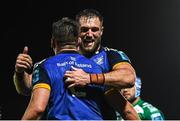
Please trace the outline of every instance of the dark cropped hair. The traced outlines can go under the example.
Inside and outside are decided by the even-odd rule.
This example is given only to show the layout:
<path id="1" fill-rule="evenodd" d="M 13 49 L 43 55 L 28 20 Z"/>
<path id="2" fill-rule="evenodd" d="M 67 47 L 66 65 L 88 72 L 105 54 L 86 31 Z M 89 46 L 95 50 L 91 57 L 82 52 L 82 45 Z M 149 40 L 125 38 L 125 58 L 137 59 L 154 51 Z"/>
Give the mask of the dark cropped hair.
<path id="1" fill-rule="evenodd" d="M 81 17 L 84 17 L 90 18 L 94 17 L 98 17 L 101 23 L 103 24 L 103 17 L 97 10 L 93 9 L 85 9 L 81 11 L 76 15 L 76 17 L 75 18 L 78 23 Z"/>
<path id="2" fill-rule="evenodd" d="M 56 22 L 55 21 L 52 25 L 52 38 L 56 40 L 58 42 L 62 44 L 73 44 L 73 45 L 77 43 L 79 31 L 79 26 L 78 22 L 77 22 L 74 20 L 70 19 L 66 17 L 65 17 L 61 19 Z"/>

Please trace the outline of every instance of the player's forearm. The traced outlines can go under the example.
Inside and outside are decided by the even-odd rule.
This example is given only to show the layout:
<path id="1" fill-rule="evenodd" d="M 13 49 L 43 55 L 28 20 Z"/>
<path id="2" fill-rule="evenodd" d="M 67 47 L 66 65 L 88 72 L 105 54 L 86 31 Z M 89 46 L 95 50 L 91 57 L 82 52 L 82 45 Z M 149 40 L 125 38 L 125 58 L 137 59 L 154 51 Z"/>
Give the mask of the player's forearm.
<path id="1" fill-rule="evenodd" d="M 115 70 L 114 70 L 110 72 L 104 74 L 105 79 L 104 84 L 107 85 L 113 86 L 116 87 L 124 88 L 128 88 L 133 86 L 135 81 L 135 76 L 136 76 L 134 71 L 133 71 L 129 69 L 121 69 L 123 68 Z"/>
<path id="2" fill-rule="evenodd" d="M 18 93 L 24 95 L 30 95 L 31 89 L 31 75 L 25 74 L 25 71 L 24 73 L 20 73 L 14 72 L 14 74 L 13 78 L 14 84 Z"/>
<path id="3" fill-rule="evenodd" d="M 119 97 L 121 101 L 119 101 L 120 105 L 119 108 L 121 109 L 119 111 L 124 120 L 140 120 L 140 118 L 138 114 L 131 103 L 119 92 L 120 93 Z"/>
<path id="4" fill-rule="evenodd" d="M 22 120 L 36 120 L 41 119 L 41 118 L 43 114 L 43 112 L 36 112 L 38 111 L 34 110 L 34 107 L 33 109 L 27 109 L 22 118 Z"/>
<path id="5" fill-rule="evenodd" d="M 140 118 L 138 114 L 135 110 L 131 103 L 129 101 L 125 101 L 123 113 L 122 111 L 122 115 L 123 119 L 128 120 L 140 120 Z"/>
<path id="6" fill-rule="evenodd" d="M 125 63 L 127 64 L 120 64 L 114 67 L 112 71 L 106 73 L 100 74 L 90 74 L 90 83 L 99 84 L 103 84 L 115 87 L 122 88 L 128 88 L 134 86 L 136 76 L 134 68 L 129 64 Z"/>
<path id="7" fill-rule="evenodd" d="M 140 119 L 132 104 L 122 95 L 118 89 L 112 88 L 111 89 L 106 91 L 105 93 L 105 97 L 110 105 L 111 105 L 113 109 L 117 111 L 119 114 L 120 112 L 120 114 L 124 120 L 138 120 Z"/>

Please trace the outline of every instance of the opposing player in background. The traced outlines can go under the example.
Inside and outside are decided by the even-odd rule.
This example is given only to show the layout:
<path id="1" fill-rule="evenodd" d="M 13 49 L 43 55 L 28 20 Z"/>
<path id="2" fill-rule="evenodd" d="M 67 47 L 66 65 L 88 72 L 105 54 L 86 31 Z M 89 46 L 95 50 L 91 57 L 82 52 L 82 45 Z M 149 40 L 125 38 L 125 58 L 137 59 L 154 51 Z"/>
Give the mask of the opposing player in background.
<path id="1" fill-rule="evenodd" d="M 126 88 L 121 90 L 122 95 L 126 97 L 132 104 L 134 107 L 134 108 L 137 112 L 141 120 L 164 120 L 164 116 L 162 112 L 157 108 L 148 102 L 144 101 L 140 96 L 141 92 L 141 83 L 142 85 L 141 79 L 137 77 L 136 80 L 136 81 L 134 86 L 130 88 Z"/>

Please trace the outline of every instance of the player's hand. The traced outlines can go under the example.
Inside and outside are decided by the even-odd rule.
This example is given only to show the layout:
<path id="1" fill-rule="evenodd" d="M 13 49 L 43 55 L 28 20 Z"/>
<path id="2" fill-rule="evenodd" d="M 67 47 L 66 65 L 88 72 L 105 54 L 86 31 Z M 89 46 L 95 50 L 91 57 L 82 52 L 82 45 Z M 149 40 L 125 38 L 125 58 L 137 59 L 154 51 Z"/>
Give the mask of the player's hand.
<path id="1" fill-rule="evenodd" d="M 83 69 L 72 67 L 72 71 L 66 71 L 65 76 L 67 79 L 66 78 L 65 82 L 68 86 L 68 88 L 75 86 L 81 86 L 79 87 L 85 86 L 90 83 L 90 75 L 82 70 Z"/>
<path id="2" fill-rule="evenodd" d="M 22 54 L 21 52 L 17 57 L 15 65 L 15 72 L 19 73 L 23 73 L 23 72 L 31 69 L 33 65 L 32 59 L 31 58 L 28 54 L 28 48 L 29 47 L 25 46 Z"/>

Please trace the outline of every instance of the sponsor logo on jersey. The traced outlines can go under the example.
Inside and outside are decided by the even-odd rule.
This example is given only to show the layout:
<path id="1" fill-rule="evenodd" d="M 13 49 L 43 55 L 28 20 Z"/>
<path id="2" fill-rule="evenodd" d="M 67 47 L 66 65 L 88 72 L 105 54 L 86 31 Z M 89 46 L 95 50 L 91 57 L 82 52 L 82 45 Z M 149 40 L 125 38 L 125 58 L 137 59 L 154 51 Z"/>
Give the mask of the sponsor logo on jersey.
<path id="1" fill-rule="evenodd" d="M 101 56 L 92 60 L 98 64 L 98 65 L 102 65 L 103 64 L 103 60 L 104 60 L 103 56 Z"/>

